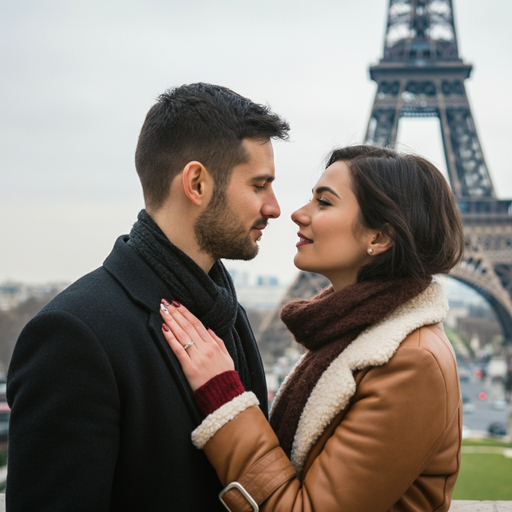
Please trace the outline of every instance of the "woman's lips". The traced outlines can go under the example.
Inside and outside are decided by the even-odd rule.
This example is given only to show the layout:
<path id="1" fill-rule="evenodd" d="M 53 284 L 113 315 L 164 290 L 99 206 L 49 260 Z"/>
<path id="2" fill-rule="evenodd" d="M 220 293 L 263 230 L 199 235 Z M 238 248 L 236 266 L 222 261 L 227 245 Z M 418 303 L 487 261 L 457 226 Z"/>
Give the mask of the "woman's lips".
<path id="1" fill-rule="evenodd" d="M 298 235 L 300 239 L 298 243 L 297 241 L 296 247 L 298 247 L 304 245 L 313 243 L 313 241 L 307 238 L 302 234 L 299 232 L 296 234 Z"/>

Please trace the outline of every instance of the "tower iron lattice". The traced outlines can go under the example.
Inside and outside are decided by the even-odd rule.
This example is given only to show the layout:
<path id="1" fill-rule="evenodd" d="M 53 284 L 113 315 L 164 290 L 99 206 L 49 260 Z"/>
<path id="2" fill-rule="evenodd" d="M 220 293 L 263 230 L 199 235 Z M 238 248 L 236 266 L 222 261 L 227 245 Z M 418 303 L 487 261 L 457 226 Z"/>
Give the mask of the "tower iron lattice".
<path id="1" fill-rule="evenodd" d="M 459 55 L 454 19 L 452 0 L 389 0 L 388 18 L 382 58 L 378 64 L 370 67 L 370 77 L 378 84 L 365 138 L 365 143 L 390 147 L 396 142 L 399 120 L 403 117 L 435 117 L 439 118 L 449 180 L 462 216 L 467 243 L 464 259 L 452 272 L 451 276 L 473 287 L 490 302 L 502 327 L 505 343 L 512 344 L 512 200 L 498 200 L 482 150 L 466 93 L 464 80 L 470 76 L 472 65 L 463 62 Z M 281 351 L 277 346 L 284 346 L 275 337 L 291 341 L 291 337 L 280 325 L 277 309 L 268 319 L 259 337 L 263 349 L 273 351 L 277 356 Z M 301 273 L 284 298 L 281 305 L 296 296 L 311 296 L 326 285 L 326 280 L 313 274 Z"/>
<path id="2" fill-rule="evenodd" d="M 378 85 L 366 135 L 366 143 L 384 146 L 395 144 L 400 117 L 439 117 L 448 172 L 453 191 L 457 199 L 497 199 L 494 190 L 477 134 L 465 89 L 464 80 L 469 77 L 473 66 L 464 63 L 459 56 L 451 0 L 390 0 L 383 58 L 377 65 L 370 67 L 370 76 Z"/>

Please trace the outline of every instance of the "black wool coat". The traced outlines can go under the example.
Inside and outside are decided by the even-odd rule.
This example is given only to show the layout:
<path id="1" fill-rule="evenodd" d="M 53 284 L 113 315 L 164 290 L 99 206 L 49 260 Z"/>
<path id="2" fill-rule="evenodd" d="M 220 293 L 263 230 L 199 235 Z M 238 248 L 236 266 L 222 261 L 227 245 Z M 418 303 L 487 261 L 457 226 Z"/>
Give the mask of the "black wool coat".
<path id="1" fill-rule="evenodd" d="M 172 293 L 121 236 L 103 266 L 77 281 L 48 304 L 24 329 L 15 348 L 8 374 L 8 400 L 12 409 L 9 445 L 9 466 L 6 498 L 8 511 L 71 511 L 75 512 L 130 511 L 225 511 L 217 497 L 222 487 L 203 452 L 193 447 L 189 434 L 203 420 L 178 362 L 162 336 L 159 308 L 161 298 L 172 299 Z M 252 343 L 245 351 L 252 379 L 265 389 L 263 369 L 257 347 Z M 259 396 L 262 406 L 266 413 L 266 396 Z"/>

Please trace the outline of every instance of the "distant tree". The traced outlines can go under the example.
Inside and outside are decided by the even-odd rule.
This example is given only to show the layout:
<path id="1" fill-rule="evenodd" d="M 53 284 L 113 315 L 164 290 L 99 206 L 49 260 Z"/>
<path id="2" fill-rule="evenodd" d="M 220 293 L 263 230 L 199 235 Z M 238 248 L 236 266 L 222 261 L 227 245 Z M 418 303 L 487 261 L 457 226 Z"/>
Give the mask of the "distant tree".
<path id="1" fill-rule="evenodd" d="M 474 352 L 470 345 L 463 335 L 456 331 L 450 328 L 446 325 L 444 325 L 445 332 L 457 356 L 464 359 L 470 357 L 474 357 Z"/>
<path id="2" fill-rule="evenodd" d="M 255 335 L 256 339 L 258 339 L 259 331 L 260 331 L 260 327 L 265 318 L 271 313 L 267 310 L 253 309 L 247 309 L 246 312 L 252 329 Z"/>

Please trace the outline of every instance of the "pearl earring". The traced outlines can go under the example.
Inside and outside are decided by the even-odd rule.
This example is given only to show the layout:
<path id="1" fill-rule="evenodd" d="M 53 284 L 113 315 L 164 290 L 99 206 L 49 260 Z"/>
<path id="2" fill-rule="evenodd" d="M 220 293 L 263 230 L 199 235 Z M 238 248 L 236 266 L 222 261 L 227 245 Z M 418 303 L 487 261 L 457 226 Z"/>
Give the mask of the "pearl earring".
<path id="1" fill-rule="evenodd" d="M 368 249 L 368 254 L 372 255 L 374 252 L 375 251 L 371 248 Z"/>

